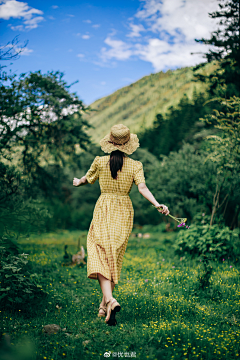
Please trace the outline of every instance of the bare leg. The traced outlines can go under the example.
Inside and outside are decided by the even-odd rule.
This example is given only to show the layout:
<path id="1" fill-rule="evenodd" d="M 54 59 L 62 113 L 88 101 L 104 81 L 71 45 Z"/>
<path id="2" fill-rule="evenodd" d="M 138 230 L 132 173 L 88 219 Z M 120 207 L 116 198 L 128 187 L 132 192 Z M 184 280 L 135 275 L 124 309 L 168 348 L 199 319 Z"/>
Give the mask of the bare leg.
<path id="1" fill-rule="evenodd" d="M 107 279 L 102 275 L 99 273 L 97 273 L 99 283 L 102 290 L 105 303 L 104 305 L 110 301 L 113 297 L 112 295 L 112 291 L 115 285 L 111 281 Z M 111 312 L 111 310 L 108 306 L 108 311 L 107 315 L 105 319 L 105 322 L 109 321 Z"/>
<path id="2" fill-rule="evenodd" d="M 104 294 L 102 300 L 102 301 L 100 305 L 101 306 L 105 306 L 107 301 L 105 299 Z M 112 292 L 113 292 L 115 285 L 115 283 L 111 282 L 111 284 Z M 99 283 L 100 285 L 100 282 Z"/>
<path id="3" fill-rule="evenodd" d="M 112 288 L 111 281 L 105 278 L 104 276 L 99 273 L 97 273 L 98 277 L 98 280 L 104 297 L 105 303 L 109 301 L 112 297 Z"/>

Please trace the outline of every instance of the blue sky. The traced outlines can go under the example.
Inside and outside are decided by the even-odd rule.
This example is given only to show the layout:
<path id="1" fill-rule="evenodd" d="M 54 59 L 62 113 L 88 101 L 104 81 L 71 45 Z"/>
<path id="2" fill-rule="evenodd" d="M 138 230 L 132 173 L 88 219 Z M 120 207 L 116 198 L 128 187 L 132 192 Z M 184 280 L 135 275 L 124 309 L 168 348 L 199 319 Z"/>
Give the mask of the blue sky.
<path id="1" fill-rule="evenodd" d="M 201 54 L 190 55 L 191 52 L 204 52 L 208 47 L 195 42 L 194 38 L 208 37 L 216 27 L 215 20 L 210 19 L 208 13 L 217 9 L 218 0 L 141 0 L 87 1 L 34 1 L 0 0 L 0 19 L 1 45 L 5 44 L 17 35 L 21 44 L 28 40 L 27 48 L 17 61 L 3 63 L 18 74 L 25 72 L 40 70 L 44 73 L 58 70 L 65 73 L 64 79 L 69 84 L 79 80 L 79 82 L 71 87 L 71 91 L 77 92 L 78 96 L 88 105 L 97 99 L 107 95 L 118 89 L 154 72 L 194 65 L 204 61 Z"/>

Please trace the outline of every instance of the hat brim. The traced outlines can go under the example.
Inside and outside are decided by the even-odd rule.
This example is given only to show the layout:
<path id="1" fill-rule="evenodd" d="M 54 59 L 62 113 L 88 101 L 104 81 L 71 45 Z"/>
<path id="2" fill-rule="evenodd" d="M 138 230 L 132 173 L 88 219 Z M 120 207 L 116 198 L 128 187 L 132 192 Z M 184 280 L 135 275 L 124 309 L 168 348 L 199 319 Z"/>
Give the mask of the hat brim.
<path id="1" fill-rule="evenodd" d="M 131 154 L 140 146 L 139 141 L 139 140 L 136 134 L 130 134 L 130 138 L 128 142 L 126 144 L 122 145 L 115 145 L 109 142 L 110 141 L 110 133 L 106 135 L 100 142 L 101 149 L 106 153 L 111 153 L 112 151 L 119 150 L 129 155 Z"/>

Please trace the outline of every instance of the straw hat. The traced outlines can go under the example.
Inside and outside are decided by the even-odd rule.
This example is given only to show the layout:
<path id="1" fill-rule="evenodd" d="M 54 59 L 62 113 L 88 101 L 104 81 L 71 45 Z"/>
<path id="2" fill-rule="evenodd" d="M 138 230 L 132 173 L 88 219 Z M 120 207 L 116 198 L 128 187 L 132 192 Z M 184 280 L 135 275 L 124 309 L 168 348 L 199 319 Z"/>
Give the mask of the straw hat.
<path id="1" fill-rule="evenodd" d="M 136 134 L 130 134 L 130 132 L 129 128 L 122 124 L 118 124 L 111 127 L 110 133 L 105 136 L 100 142 L 101 148 L 105 153 L 111 153 L 112 151 L 119 150 L 129 155 L 133 153 L 140 145 L 139 144 L 139 140 Z"/>

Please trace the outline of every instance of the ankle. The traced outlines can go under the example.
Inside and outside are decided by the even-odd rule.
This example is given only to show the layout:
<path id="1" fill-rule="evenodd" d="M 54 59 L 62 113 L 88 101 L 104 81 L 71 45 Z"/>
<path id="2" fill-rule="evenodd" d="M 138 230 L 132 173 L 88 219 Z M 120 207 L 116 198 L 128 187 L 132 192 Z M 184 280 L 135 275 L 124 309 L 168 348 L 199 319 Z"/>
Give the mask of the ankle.
<path id="1" fill-rule="evenodd" d="M 113 296 L 112 296 L 108 298 L 107 297 L 105 304 L 106 304 L 111 300 L 113 299 Z"/>

